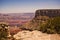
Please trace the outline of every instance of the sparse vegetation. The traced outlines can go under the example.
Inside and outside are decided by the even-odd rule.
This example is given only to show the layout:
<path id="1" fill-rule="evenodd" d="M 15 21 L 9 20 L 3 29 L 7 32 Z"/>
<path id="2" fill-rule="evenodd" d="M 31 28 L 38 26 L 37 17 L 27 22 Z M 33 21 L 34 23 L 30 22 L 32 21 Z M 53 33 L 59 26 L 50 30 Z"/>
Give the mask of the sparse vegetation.
<path id="1" fill-rule="evenodd" d="M 49 19 L 46 24 L 41 26 L 40 29 L 40 31 L 45 32 L 49 34 L 53 33 L 57 33 L 60 34 L 60 17 L 54 17 L 53 19 Z"/>
<path id="2" fill-rule="evenodd" d="M 8 32 L 8 28 L 7 30 L 8 25 L 6 24 L 0 24 L 0 40 L 7 40 Z"/>
<path id="3" fill-rule="evenodd" d="M 32 30 L 39 30 L 43 32 L 44 33 L 46 33 L 51 34 L 56 33 L 60 34 L 60 16 L 58 17 L 50 18 L 46 21 L 45 22 L 45 23 L 42 22 L 38 20 L 34 19 L 31 21 L 29 21 L 31 22 L 26 24 L 23 26 L 27 28 L 25 29 Z"/>

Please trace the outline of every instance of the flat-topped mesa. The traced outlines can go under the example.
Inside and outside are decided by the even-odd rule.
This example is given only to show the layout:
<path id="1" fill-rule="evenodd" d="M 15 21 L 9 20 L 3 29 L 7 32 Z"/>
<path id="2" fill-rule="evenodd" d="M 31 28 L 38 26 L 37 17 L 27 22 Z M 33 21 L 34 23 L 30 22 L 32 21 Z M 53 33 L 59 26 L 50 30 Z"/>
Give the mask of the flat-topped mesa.
<path id="1" fill-rule="evenodd" d="M 40 10 L 36 10 L 35 15 L 35 17 L 40 16 L 46 16 L 51 17 L 60 16 L 60 9 L 42 9 Z"/>
<path id="2" fill-rule="evenodd" d="M 31 30 L 40 30 L 40 26 L 43 25 L 45 25 L 49 19 L 57 16 L 60 16 L 60 9 L 42 9 L 40 10 L 36 10 L 35 15 L 35 17 L 30 21 L 21 27 L 24 29 Z"/>

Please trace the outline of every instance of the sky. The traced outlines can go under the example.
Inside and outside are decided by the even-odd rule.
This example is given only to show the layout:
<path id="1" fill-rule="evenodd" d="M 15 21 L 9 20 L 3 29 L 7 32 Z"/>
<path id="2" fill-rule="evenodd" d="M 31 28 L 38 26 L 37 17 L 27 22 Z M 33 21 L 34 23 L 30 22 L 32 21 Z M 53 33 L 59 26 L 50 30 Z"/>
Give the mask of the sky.
<path id="1" fill-rule="evenodd" d="M 60 9 L 60 0 L 0 0 L 0 13 L 21 13 L 34 12 L 39 9 Z"/>

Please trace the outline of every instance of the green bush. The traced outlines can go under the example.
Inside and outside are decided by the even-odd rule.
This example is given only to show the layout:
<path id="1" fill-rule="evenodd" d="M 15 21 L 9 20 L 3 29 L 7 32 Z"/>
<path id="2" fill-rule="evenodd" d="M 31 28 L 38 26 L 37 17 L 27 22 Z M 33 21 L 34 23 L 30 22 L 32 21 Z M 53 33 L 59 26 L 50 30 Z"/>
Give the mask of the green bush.
<path id="1" fill-rule="evenodd" d="M 45 32 L 49 34 L 57 33 L 60 34 L 60 17 L 53 17 L 55 18 L 50 18 L 47 22 L 46 24 L 42 25 L 41 24 L 40 31 Z"/>

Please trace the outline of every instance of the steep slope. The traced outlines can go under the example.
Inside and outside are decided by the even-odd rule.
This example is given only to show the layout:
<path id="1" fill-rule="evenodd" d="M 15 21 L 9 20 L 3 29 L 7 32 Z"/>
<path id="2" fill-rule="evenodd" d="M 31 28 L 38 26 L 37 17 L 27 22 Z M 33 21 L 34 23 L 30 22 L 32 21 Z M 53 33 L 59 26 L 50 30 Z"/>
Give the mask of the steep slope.
<path id="1" fill-rule="evenodd" d="M 43 24 L 47 23 L 47 21 L 51 18 L 53 18 L 57 16 L 60 16 L 60 9 L 43 9 L 39 10 L 36 10 L 35 15 L 35 17 L 30 21 L 21 27 L 24 29 L 34 30 L 38 29 L 39 30 L 41 25 L 45 25 Z"/>

